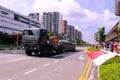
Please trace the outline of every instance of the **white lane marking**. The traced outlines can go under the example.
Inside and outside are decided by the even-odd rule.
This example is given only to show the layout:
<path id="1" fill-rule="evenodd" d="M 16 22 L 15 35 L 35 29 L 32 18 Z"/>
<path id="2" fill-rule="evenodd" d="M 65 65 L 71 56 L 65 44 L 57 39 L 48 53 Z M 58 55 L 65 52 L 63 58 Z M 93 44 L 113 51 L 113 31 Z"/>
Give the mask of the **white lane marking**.
<path id="1" fill-rule="evenodd" d="M 9 79 L 7 80 L 11 80 L 13 79 Z"/>
<path id="2" fill-rule="evenodd" d="M 56 63 L 60 61 L 58 60 L 57 60 L 52 63 Z"/>
<path id="3" fill-rule="evenodd" d="M 2 54 L 4 55 L 0 55 L 0 59 L 1 58 L 7 57 L 12 55 L 10 54 Z"/>
<path id="4" fill-rule="evenodd" d="M 43 67 L 46 67 L 52 64 L 50 63 L 43 65 Z"/>
<path id="5" fill-rule="evenodd" d="M 11 52 L 14 53 L 18 53 L 16 52 Z"/>
<path id="6" fill-rule="evenodd" d="M 33 69 L 24 73 L 24 75 L 28 74 L 37 70 L 37 68 L 36 68 L 34 69 Z"/>
<path id="7" fill-rule="evenodd" d="M 6 62 L 4 63 L 8 63 L 20 61 L 28 59 L 31 59 L 29 58 L 23 58 L 21 59 L 17 59 Z"/>
<path id="8" fill-rule="evenodd" d="M 67 59 L 69 57 L 64 58 Z"/>
<path id="9" fill-rule="evenodd" d="M 62 62 L 64 59 L 61 59 Z"/>
<path id="10" fill-rule="evenodd" d="M 84 56 L 85 55 L 82 55 L 78 58 L 81 60 L 85 59 Z"/>

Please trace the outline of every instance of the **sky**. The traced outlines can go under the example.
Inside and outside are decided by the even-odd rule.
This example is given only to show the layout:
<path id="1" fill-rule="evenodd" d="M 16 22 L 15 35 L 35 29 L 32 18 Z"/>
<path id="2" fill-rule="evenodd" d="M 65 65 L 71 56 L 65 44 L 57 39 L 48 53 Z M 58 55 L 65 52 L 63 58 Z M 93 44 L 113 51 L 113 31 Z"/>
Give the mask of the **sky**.
<path id="1" fill-rule="evenodd" d="M 0 3 L 0 5 L 10 9 L 16 12 L 20 13 L 24 15 L 28 15 L 30 13 L 35 13 L 37 12 L 41 14 L 44 12 L 51 12 L 56 11 L 60 12 L 63 16 L 63 20 L 67 20 L 69 25 L 74 25 L 77 30 L 82 32 L 82 36 L 83 40 L 89 43 L 95 43 L 94 36 L 95 32 L 97 32 L 99 28 L 104 27 L 105 27 L 105 30 L 106 34 L 110 31 L 112 27 L 114 27 L 116 23 L 120 20 L 120 18 L 119 16 L 115 16 L 114 13 L 115 4 L 114 0 L 1 0 Z"/>

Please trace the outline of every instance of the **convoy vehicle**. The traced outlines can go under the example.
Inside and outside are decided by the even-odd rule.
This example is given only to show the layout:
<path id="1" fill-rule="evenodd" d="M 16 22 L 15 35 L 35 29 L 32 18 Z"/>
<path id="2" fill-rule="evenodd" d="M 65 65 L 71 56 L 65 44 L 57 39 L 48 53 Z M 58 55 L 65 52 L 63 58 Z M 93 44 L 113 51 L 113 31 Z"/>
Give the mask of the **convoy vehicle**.
<path id="1" fill-rule="evenodd" d="M 63 47 L 64 49 L 62 50 L 67 51 L 75 51 L 76 49 L 76 41 L 75 40 L 71 41 L 66 39 L 61 39 L 63 40 L 59 40 L 59 42 Z"/>
<path id="2" fill-rule="evenodd" d="M 64 53 L 62 52 L 69 49 L 70 50 L 75 50 L 75 46 L 73 43 L 73 45 L 69 42 L 65 40 L 62 40 L 62 36 L 57 36 L 49 37 L 48 34 L 47 30 L 39 28 L 27 28 L 23 31 L 22 40 L 22 44 L 24 47 L 26 55 L 32 55 L 34 51 L 34 53 L 35 55 L 44 56 L 50 55 Z"/>
<path id="3" fill-rule="evenodd" d="M 56 53 L 60 53 L 59 54 L 63 52 L 63 48 L 62 45 L 59 44 L 58 41 L 63 38 L 59 37 L 55 37 L 50 39 L 49 38 L 47 30 L 38 28 L 27 28 L 23 31 L 22 40 L 22 45 L 24 46 L 25 52 L 27 55 L 32 55 L 33 51 L 35 55 L 40 55 L 45 56 L 54 54 L 53 50 L 54 51 L 56 51 Z"/>

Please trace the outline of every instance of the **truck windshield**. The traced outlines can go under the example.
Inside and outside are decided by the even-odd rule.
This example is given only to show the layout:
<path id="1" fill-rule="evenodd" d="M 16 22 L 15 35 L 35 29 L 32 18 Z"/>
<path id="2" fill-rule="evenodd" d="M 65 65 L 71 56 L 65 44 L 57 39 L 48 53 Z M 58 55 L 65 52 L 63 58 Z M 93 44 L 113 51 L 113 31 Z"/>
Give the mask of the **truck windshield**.
<path id="1" fill-rule="evenodd" d="M 23 33 L 23 35 L 32 35 L 39 36 L 39 30 L 24 30 Z"/>

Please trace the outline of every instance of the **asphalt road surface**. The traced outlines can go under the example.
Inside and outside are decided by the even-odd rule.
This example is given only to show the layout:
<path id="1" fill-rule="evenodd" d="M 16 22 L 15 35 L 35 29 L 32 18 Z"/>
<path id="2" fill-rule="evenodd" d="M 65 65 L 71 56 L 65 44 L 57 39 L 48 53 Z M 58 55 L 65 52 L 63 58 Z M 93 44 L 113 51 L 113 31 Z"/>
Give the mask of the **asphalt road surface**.
<path id="1" fill-rule="evenodd" d="M 76 51 L 74 52 L 64 52 L 64 54 L 56 55 L 47 57 L 43 57 L 29 56 L 25 55 L 24 50 L 6 50 L 0 51 L 0 80 L 80 80 L 80 77 L 83 73 L 85 67 L 88 62 L 89 58 L 88 57 L 83 50 L 83 47 L 82 49 L 78 47 Z"/>

